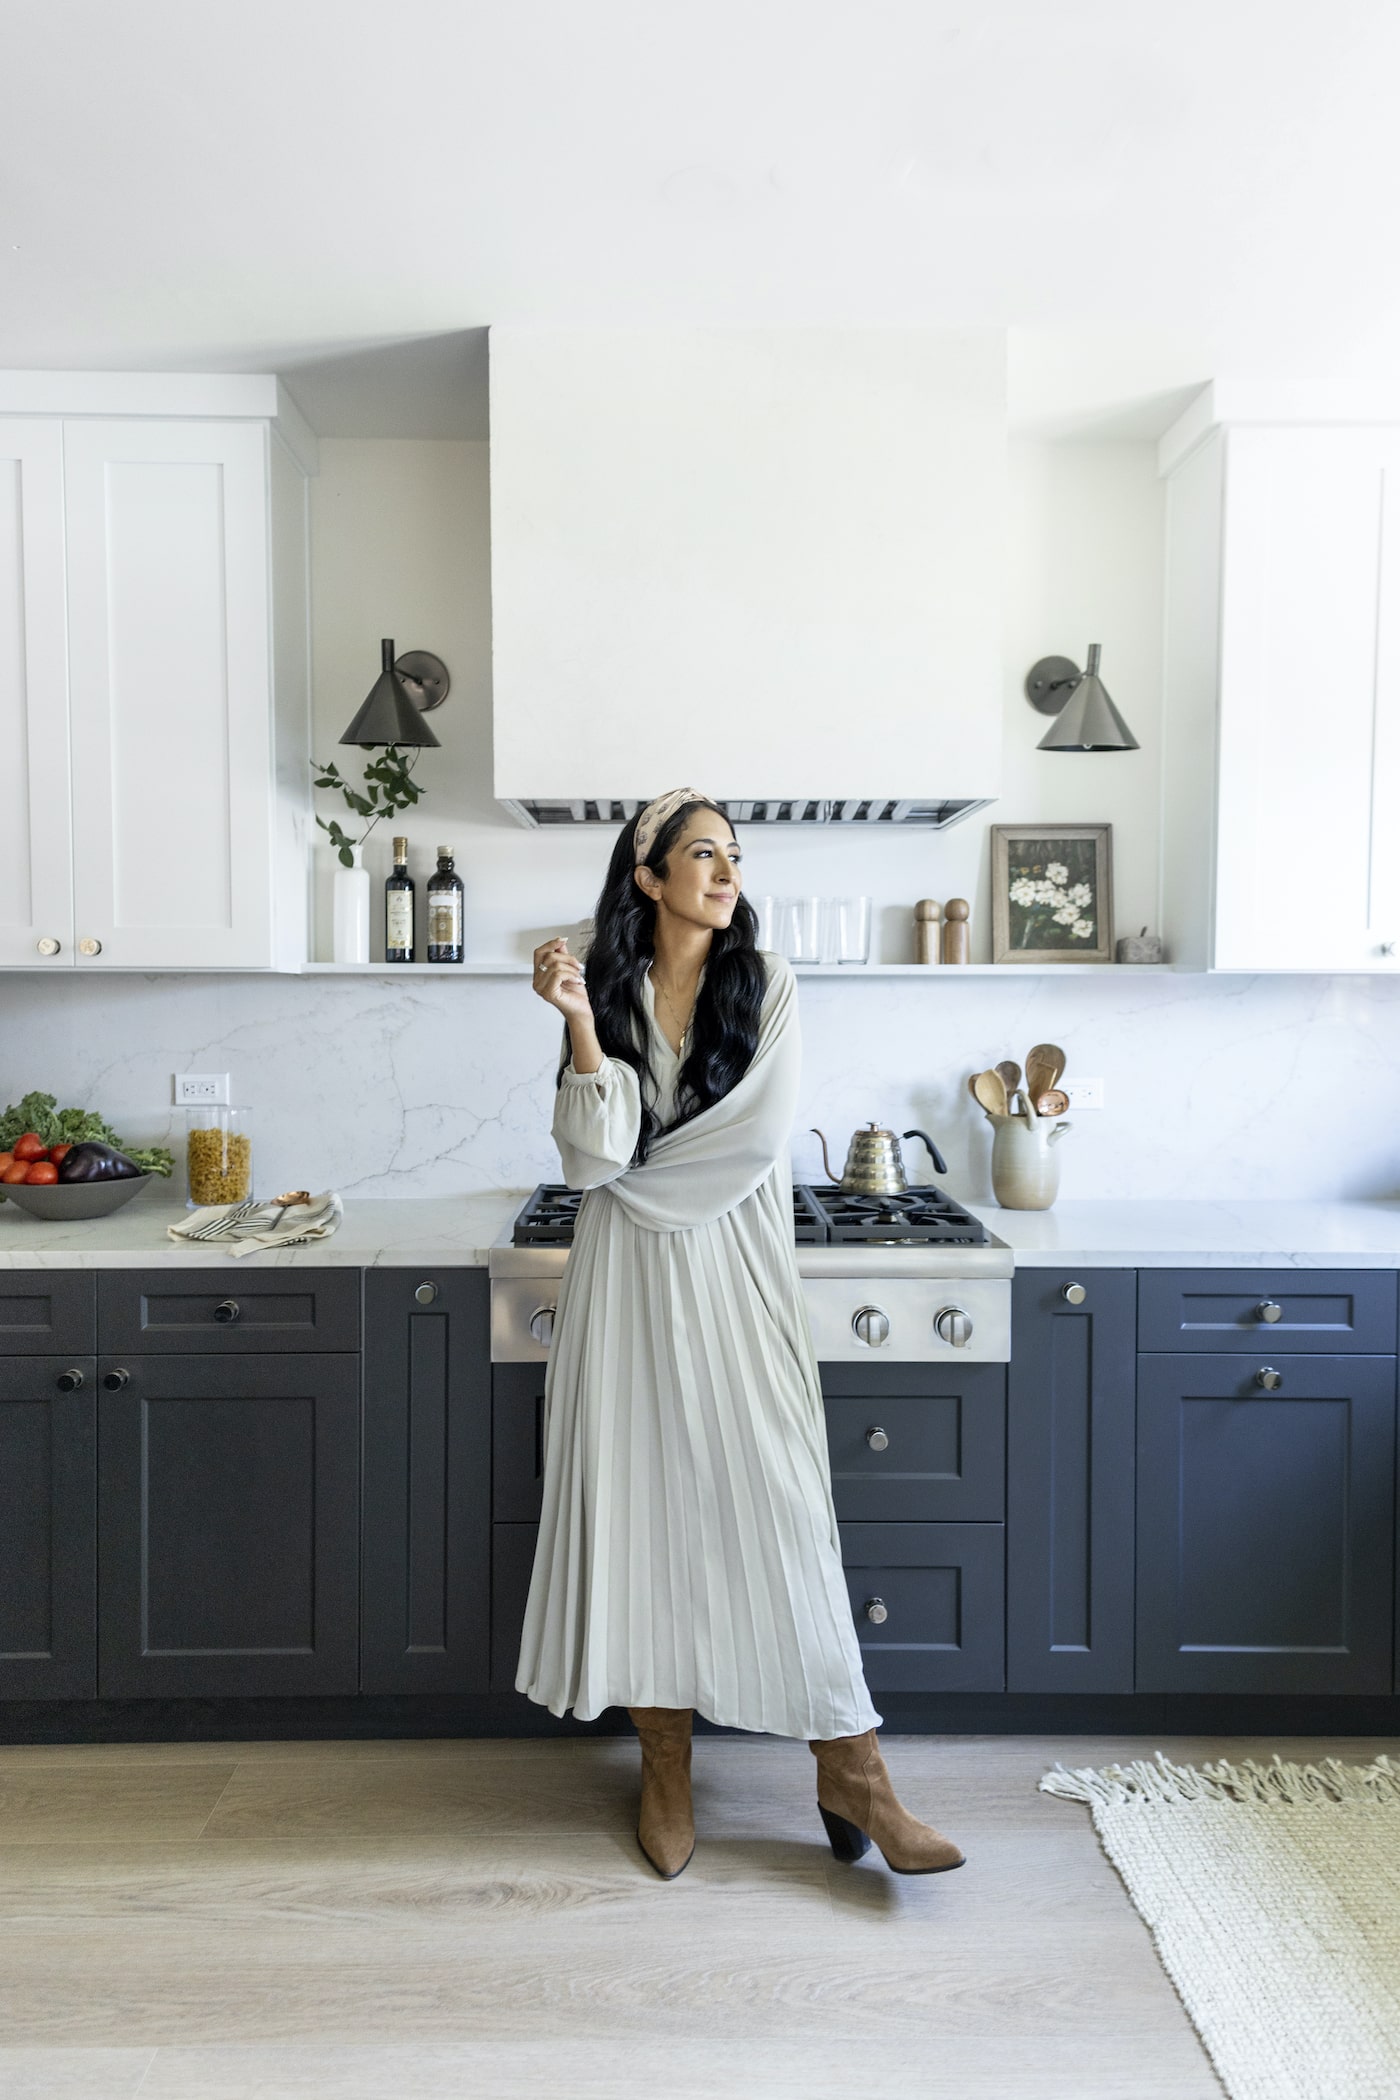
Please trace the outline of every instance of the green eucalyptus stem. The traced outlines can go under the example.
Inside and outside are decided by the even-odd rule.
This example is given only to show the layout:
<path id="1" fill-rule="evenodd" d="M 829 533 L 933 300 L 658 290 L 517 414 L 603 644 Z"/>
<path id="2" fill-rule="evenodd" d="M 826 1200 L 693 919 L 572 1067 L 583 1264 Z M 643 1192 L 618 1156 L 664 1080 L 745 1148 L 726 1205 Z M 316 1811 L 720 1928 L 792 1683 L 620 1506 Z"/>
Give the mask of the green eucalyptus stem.
<path id="1" fill-rule="evenodd" d="M 354 866 L 353 849 L 364 844 L 377 822 L 417 804 L 423 791 L 413 782 L 412 773 L 421 749 L 413 746 L 409 755 L 393 744 L 385 746 L 364 770 L 364 793 L 345 780 L 334 763 L 311 761 L 316 787 L 338 791 L 351 811 L 365 821 L 357 837 L 347 834 L 339 821 L 316 816 L 317 825 L 326 831 L 343 866 Z"/>

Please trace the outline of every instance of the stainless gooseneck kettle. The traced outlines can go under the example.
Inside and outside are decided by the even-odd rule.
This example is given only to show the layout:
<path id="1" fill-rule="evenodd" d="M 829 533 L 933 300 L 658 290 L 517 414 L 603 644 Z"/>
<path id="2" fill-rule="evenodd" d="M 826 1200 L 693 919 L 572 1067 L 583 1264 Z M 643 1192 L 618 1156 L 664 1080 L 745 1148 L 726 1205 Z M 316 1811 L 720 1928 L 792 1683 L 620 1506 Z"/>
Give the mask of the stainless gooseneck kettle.
<path id="1" fill-rule="evenodd" d="M 873 1196 L 905 1193 L 909 1186 L 904 1171 L 899 1140 L 891 1130 L 878 1126 L 873 1122 L 857 1130 L 851 1138 L 844 1169 L 839 1178 L 833 1173 L 823 1131 L 810 1126 L 821 1142 L 824 1167 L 827 1175 L 844 1193 Z M 948 1168 L 941 1154 L 926 1132 L 914 1128 L 903 1133 L 904 1138 L 918 1137 L 927 1146 L 936 1174 L 947 1175 Z"/>

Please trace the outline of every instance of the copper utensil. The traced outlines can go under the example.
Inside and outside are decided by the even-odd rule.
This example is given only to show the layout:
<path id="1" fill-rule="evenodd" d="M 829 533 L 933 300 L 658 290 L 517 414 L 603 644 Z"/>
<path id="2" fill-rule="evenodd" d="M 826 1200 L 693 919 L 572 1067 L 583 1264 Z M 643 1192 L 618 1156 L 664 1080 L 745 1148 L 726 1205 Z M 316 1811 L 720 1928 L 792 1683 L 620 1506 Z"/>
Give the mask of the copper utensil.
<path id="1" fill-rule="evenodd" d="M 1069 1096 L 1062 1090 L 1052 1087 L 1037 1098 L 1034 1105 L 1037 1114 L 1044 1117 L 1057 1117 L 1066 1114 L 1070 1106 Z"/>

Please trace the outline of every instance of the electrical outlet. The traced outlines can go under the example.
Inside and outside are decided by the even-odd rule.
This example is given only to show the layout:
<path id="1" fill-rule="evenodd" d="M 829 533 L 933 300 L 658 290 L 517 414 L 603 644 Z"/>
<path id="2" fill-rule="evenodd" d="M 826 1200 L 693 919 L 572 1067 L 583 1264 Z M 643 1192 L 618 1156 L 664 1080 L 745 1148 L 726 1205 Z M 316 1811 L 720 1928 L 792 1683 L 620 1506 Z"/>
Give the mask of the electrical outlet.
<path id="1" fill-rule="evenodd" d="M 174 1087 L 174 1101 L 176 1106 L 200 1106 L 212 1104 L 229 1104 L 229 1074 L 203 1074 L 181 1073 L 173 1075 Z"/>
<path id="2" fill-rule="evenodd" d="M 1104 1106 L 1104 1082 L 1102 1078 L 1089 1078 L 1073 1081 L 1061 1080 L 1061 1089 L 1068 1097 L 1071 1109 L 1081 1111 L 1102 1110 Z"/>

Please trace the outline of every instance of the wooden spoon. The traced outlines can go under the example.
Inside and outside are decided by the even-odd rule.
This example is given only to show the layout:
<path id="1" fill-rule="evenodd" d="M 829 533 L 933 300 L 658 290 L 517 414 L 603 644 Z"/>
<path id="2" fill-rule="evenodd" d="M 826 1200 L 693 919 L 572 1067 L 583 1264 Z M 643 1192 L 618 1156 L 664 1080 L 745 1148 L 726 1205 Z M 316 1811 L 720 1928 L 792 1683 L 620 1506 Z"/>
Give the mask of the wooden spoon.
<path id="1" fill-rule="evenodd" d="M 1007 1091 L 1004 1081 L 996 1070 L 986 1070 L 975 1075 L 972 1084 L 974 1097 L 986 1112 L 1005 1117 L 1008 1113 Z"/>
<path id="2" fill-rule="evenodd" d="M 993 1068 L 1002 1078 L 1007 1090 L 1008 1097 L 1012 1096 L 1022 1083 L 1022 1069 L 1014 1060 L 1007 1059 L 1001 1061 Z"/>
<path id="3" fill-rule="evenodd" d="M 1037 1100 L 1042 1094 L 1055 1088 L 1065 1068 L 1066 1060 L 1064 1050 L 1052 1043 L 1042 1043 L 1034 1046 L 1028 1053 L 1026 1061 L 1027 1090 L 1032 1100 Z"/>

